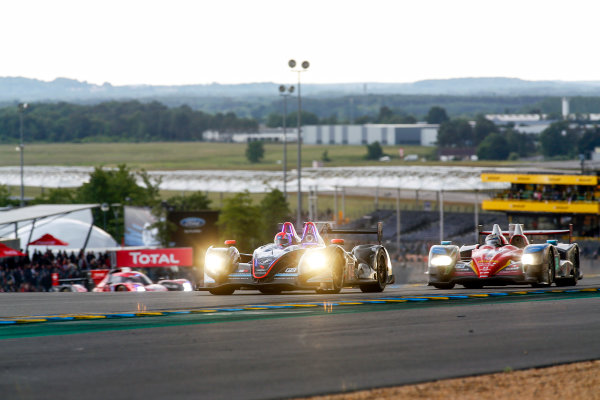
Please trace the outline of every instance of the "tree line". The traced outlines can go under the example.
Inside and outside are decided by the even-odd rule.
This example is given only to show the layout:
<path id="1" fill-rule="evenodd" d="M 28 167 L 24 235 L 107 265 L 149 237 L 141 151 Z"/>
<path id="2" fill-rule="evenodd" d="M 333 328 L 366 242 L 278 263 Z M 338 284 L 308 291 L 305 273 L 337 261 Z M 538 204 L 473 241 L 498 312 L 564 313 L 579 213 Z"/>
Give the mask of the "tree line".
<path id="1" fill-rule="evenodd" d="M 445 118 L 440 124 L 437 143 L 439 148 L 475 148 L 478 158 L 484 160 L 502 160 L 513 159 L 540 154 L 547 158 L 573 159 L 581 155 L 586 159 L 590 158 L 596 147 L 600 147 L 600 127 L 595 124 L 590 124 L 586 121 L 556 121 L 538 135 L 518 132 L 513 125 L 499 126 L 486 119 L 483 115 L 479 115 L 474 121 L 460 118 L 453 119 Z"/>
<path id="2" fill-rule="evenodd" d="M 67 103 L 32 103 L 23 113 L 24 132 L 27 141 L 42 142 L 113 142 L 126 141 L 130 142 L 155 141 L 193 141 L 202 140 L 203 131 L 216 130 L 222 132 L 257 132 L 258 122 L 251 118 L 240 118 L 231 112 L 225 113 L 208 114 L 202 111 L 196 111 L 187 106 L 170 108 L 158 102 L 144 103 L 137 101 L 109 102 L 94 105 L 82 105 Z M 18 142 L 20 135 L 20 116 L 17 107 L 0 108 L 0 142 Z"/>

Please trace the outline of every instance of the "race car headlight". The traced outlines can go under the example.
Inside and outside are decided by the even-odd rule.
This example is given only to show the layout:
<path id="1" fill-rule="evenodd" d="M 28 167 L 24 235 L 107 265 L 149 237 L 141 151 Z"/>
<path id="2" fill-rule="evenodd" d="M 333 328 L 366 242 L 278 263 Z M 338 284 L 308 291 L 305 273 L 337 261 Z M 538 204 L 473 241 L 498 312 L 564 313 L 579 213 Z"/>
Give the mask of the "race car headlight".
<path id="1" fill-rule="evenodd" d="M 540 258 L 538 254 L 532 253 L 528 253 L 523 255 L 521 260 L 524 265 L 532 265 L 539 264 L 540 262 Z"/>
<path id="2" fill-rule="evenodd" d="M 137 292 L 144 292 L 146 291 L 145 287 L 141 286 L 136 286 L 135 289 Z"/>
<path id="3" fill-rule="evenodd" d="M 317 252 L 307 254 L 305 261 L 306 266 L 308 270 L 315 271 L 320 270 L 326 267 L 327 263 L 327 259 L 324 253 Z"/>
<path id="4" fill-rule="evenodd" d="M 450 256 L 444 255 L 439 255 L 437 256 L 432 258 L 431 261 L 431 265 L 436 266 L 448 266 L 452 264 L 453 260 Z"/>
<path id="5" fill-rule="evenodd" d="M 210 254 L 206 256 L 205 261 L 205 267 L 207 270 L 207 272 L 215 273 L 219 273 L 224 267 L 225 266 L 225 262 L 224 258 L 218 255 L 214 254 Z"/>
<path id="6" fill-rule="evenodd" d="M 183 290 L 184 291 L 192 291 L 192 286 L 190 282 L 185 282 L 182 284 Z"/>

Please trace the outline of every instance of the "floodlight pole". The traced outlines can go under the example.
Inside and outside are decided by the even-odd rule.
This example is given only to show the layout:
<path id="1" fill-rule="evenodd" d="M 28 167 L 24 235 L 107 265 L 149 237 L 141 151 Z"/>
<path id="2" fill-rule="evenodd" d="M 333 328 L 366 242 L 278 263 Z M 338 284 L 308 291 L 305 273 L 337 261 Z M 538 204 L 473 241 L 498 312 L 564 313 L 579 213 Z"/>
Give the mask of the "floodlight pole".
<path id="1" fill-rule="evenodd" d="M 301 133 L 301 73 L 308 69 L 310 65 L 308 61 L 303 61 L 301 65 L 302 69 L 293 70 L 296 66 L 296 61 L 292 59 L 288 61 L 288 65 L 293 71 L 298 73 L 298 92 L 297 99 L 298 97 L 297 126 L 297 190 L 298 199 L 297 206 L 297 223 L 298 227 L 301 227 L 302 211 L 302 202 L 301 179 L 301 141 L 302 143 Z"/>
<path id="2" fill-rule="evenodd" d="M 287 199 L 287 128 L 287 97 L 291 95 L 294 90 L 294 86 L 289 86 L 287 89 L 283 84 L 279 88 L 280 94 L 283 98 L 283 106 L 284 110 L 283 115 L 283 174 L 283 188 L 284 198 Z"/>
<path id="3" fill-rule="evenodd" d="M 475 235 L 476 237 L 476 241 L 478 244 L 479 236 L 479 228 L 478 230 L 479 224 L 479 206 L 478 191 L 476 188 L 475 192 L 474 211 Z"/>
<path id="4" fill-rule="evenodd" d="M 444 205 L 443 190 L 441 190 L 437 193 L 439 193 L 439 217 L 440 223 L 439 221 L 440 233 L 440 242 L 444 240 Z"/>
<path id="5" fill-rule="evenodd" d="M 20 158 L 20 207 L 24 207 L 25 203 L 24 198 L 24 149 L 23 118 L 23 114 L 28 105 L 27 103 L 20 103 L 18 107 L 20 120 L 20 142 L 19 146 Z"/>
<path id="6" fill-rule="evenodd" d="M 397 189 L 396 198 L 396 228 L 397 232 L 396 239 L 396 247 L 398 254 L 400 253 L 400 249 L 401 229 L 401 220 L 400 199 L 401 197 L 400 188 Z"/>

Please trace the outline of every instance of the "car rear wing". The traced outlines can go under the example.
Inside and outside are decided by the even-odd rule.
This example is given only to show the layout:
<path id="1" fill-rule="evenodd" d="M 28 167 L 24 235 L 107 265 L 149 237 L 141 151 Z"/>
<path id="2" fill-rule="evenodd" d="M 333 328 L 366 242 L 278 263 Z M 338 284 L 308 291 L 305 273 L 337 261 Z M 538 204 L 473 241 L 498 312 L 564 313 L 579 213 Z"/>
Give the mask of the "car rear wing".
<path id="1" fill-rule="evenodd" d="M 383 236 L 383 223 L 378 221 L 376 229 L 333 229 L 330 224 L 325 224 L 321 231 L 322 236 L 331 235 L 361 234 L 373 234 L 377 235 L 378 243 L 381 244 Z"/>
<path id="2" fill-rule="evenodd" d="M 523 233 L 526 236 L 544 236 L 565 235 L 569 234 L 569 245 L 572 241 L 573 233 L 573 224 L 569 224 L 569 229 L 563 230 L 524 230 Z M 479 230 L 479 236 L 492 234 L 492 231 L 482 231 L 482 225 L 479 225 L 478 232 Z M 511 231 L 502 231 L 502 235 L 507 236 L 511 236 Z"/>

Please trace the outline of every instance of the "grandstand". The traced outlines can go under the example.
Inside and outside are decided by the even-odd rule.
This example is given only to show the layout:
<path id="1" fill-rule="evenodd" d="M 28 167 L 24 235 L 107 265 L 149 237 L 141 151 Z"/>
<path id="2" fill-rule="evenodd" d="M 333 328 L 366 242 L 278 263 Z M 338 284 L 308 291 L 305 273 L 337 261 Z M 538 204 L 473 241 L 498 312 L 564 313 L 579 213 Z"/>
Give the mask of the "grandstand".
<path id="1" fill-rule="evenodd" d="M 535 229 L 553 229 L 573 224 L 575 236 L 590 238 L 598 238 L 600 228 L 600 188 L 597 175 L 584 175 L 525 173 L 520 174 L 504 173 L 484 173 L 480 174 L 482 182 L 509 183 L 511 188 L 500 191 L 495 198 L 482 201 L 482 209 L 488 211 L 501 211 L 506 213 L 509 221 L 523 223 Z"/>

